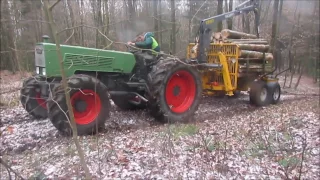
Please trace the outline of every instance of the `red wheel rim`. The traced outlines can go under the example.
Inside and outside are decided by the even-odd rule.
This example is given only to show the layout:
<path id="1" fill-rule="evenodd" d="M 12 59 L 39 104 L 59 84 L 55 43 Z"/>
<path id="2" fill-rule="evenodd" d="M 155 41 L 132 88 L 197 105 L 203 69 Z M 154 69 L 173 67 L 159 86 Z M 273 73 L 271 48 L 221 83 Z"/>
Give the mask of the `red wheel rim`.
<path id="1" fill-rule="evenodd" d="M 41 99 L 41 94 L 42 93 L 38 92 L 36 94 L 36 100 L 39 105 L 45 109 L 47 109 L 46 102 L 46 100 L 42 98 Z"/>
<path id="2" fill-rule="evenodd" d="M 167 84 L 165 93 L 167 105 L 170 107 L 173 112 L 178 113 L 182 113 L 188 110 L 191 106 L 192 105 L 196 95 L 196 84 L 194 79 L 191 73 L 187 71 L 183 70 L 180 71 L 176 72 L 170 77 L 170 78 Z"/>
<path id="3" fill-rule="evenodd" d="M 73 110 L 75 121 L 78 125 L 79 124 L 83 125 L 88 124 L 94 121 L 99 114 L 101 109 L 101 102 L 100 98 L 98 94 L 92 90 L 82 90 L 73 94 L 71 98 L 71 103 L 73 107 Z M 80 101 L 84 102 L 86 107 L 85 108 L 84 110 L 80 111 L 76 108 L 76 103 L 80 102 Z"/>

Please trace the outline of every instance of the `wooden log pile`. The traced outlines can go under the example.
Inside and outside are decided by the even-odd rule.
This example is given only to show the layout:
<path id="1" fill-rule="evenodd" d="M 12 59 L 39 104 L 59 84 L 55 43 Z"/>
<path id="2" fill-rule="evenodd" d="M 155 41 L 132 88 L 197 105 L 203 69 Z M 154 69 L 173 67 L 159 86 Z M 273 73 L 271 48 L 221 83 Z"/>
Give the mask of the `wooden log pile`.
<path id="1" fill-rule="evenodd" d="M 216 43 L 226 43 L 237 44 L 239 47 L 240 51 L 239 60 L 246 61 L 248 60 L 253 61 L 256 63 L 261 63 L 264 59 L 268 61 L 272 61 L 274 56 L 270 53 L 268 53 L 269 49 L 269 45 L 267 40 L 258 38 L 257 36 L 253 34 L 249 34 L 232 30 L 227 29 L 223 29 L 221 32 L 217 32 L 213 33 L 211 38 L 211 42 Z"/>

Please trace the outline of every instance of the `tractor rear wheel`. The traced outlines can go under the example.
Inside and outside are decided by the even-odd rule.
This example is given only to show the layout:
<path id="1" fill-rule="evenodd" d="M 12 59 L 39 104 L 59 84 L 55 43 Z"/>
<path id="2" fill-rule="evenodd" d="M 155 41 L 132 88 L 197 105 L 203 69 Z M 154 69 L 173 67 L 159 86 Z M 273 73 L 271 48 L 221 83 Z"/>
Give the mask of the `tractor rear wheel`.
<path id="1" fill-rule="evenodd" d="M 41 97 L 41 90 L 40 83 L 47 83 L 45 77 L 36 75 L 37 76 L 32 76 L 24 80 L 22 88 L 20 91 L 20 101 L 25 110 L 36 119 L 44 119 L 48 117 L 47 108 L 46 104 L 47 98 L 45 98 Z"/>
<path id="2" fill-rule="evenodd" d="M 104 84 L 94 77 L 81 74 L 77 74 L 79 75 L 74 75 L 67 79 L 68 83 L 70 97 L 70 101 L 73 107 L 74 119 L 76 123 L 78 135 L 87 135 L 92 134 L 97 132 L 96 130 L 104 127 L 106 121 L 110 116 L 110 102 L 108 94 L 107 88 Z M 49 114 L 49 118 L 55 127 L 63 134 L 68 136 L 72 135 L 72 130 L 69 121 L 70 117 L 69 116 L 66 98 L 62 85 L 59 85 L 53 89 L 52 97 L 52 101 L 48 103 Z"/>
<path id="3" fill-rule="evenodd" d="M 200 103 L 202 92 L 201 76 L 197 70 L 191 66 L 185 65 L 177 61 L 169 59 L 165 59 L 160 61 L 155 65 L 151 71 L 148 76 L 148 86 L 150 91 L 149 98 L 149 103 L 148 107 L 150 114 L 158 120 L 165 120 L 171 122 L 187 122 L 194 114 L 198 109 Z"/>
<path id="4" fill-rule="evenodd" d="M 265 106 L 270 104 L 270 92 L 266 82 L 261 80 L 257 80 L 259 81 L 254 81 L 251 85 L 249 93 L 250 102 L 255 105 L 260 107 L 261 106 Z"/>

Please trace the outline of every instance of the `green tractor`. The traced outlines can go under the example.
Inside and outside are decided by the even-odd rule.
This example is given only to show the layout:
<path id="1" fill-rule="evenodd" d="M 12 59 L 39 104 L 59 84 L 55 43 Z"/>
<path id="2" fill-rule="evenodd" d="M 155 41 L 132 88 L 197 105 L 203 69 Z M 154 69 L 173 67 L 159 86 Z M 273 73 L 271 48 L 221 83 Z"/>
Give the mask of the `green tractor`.
<path id="1" fill-rule="evenodd" d="M 96 133 L 96 129 L 104 127 L 105 122 L 110 116 L 110 98 L 115 105 L 124 110 L 145 109 L 157 120 L 161 121 L 180 122 L 190 120 L 200 104 L 200 100 L 202 93 L 201 80 L 199 72 L 194 68 L 171 58 L 167 57 L 162 53 L 154 56 L 140 50 L 136 50 L 129 47 L 127 52 L 89 48 L 77 46 L 61 45 L 64 70 L 67 77 L 68 89 L 78 131 L 78 135 L 86 135 Z M 35 64 L 36 74 L 25 80 L 21 92 L 21 102 L 26 111 L 36 119 L 42 119 L 49 118 L 52 123 L 62 134 L 71 135 L 72 131 L 70 125 L 65 93 L 61 83 L 61 76 L 56 48 L 56 44 L 48 42 L 48 36 L 44 36 L 44 41 L 36 44 L 35 51 Z M 144 61 L 138 61 L 138 57 L 142 59 Z"/>

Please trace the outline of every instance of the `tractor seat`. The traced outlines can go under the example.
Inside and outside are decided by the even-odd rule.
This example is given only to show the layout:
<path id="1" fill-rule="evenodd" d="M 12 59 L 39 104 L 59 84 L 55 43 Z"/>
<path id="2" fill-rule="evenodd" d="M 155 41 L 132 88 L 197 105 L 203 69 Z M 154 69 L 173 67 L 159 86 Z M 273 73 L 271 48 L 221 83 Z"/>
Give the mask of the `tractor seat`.
<path id="1" fill-rule="evenodd" d="M 154 56 L 149 54 L 144 54 L 143 57 L 147 63 L 148 62 L 149 62 L 154 60 Z"/>

